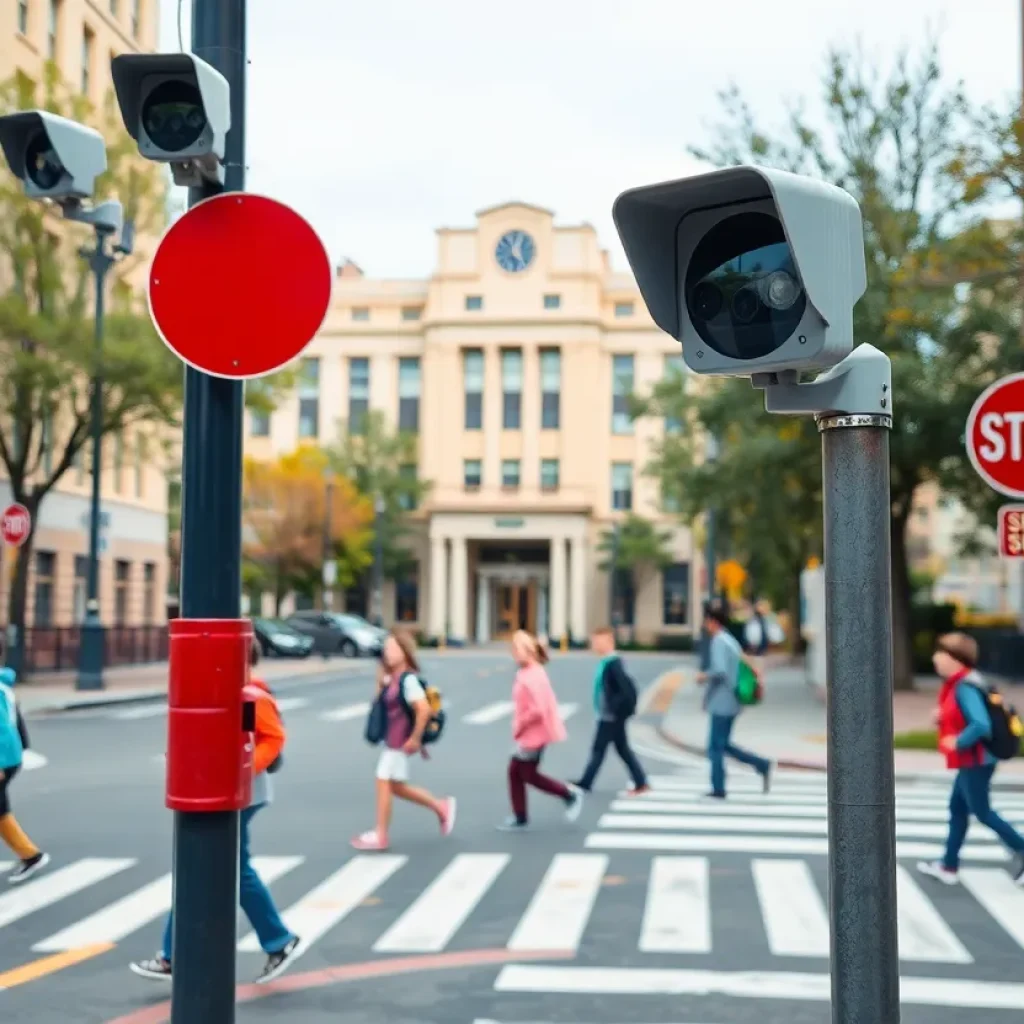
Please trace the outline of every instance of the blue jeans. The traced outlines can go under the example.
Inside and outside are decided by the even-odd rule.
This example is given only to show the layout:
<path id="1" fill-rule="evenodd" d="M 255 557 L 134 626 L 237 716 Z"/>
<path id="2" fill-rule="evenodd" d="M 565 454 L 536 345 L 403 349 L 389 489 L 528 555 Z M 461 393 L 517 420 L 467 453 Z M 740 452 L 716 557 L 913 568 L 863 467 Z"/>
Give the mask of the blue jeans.
<path id="1" fill-rule="evenodd" d="M 735 720 L 734 716 L 711 715 L 708 744 L 708 755 L 711 767 L 711 788 L 713 793 L 720 796 L 725 796 L 725 757 L 728 756 L 757 770 L 760 774 L 765 775 L 770 769 L 770 761 L 743 750 L 729 741 Z"/>
<path id="2" fill-rule="evenodd" d="M 283 950 L 294 937 L 282 920 L 267 888 L 251 865 L 249 845 L 249 823 L 264 804 L 244 809 L 240 815 L 240 885 L 239 890 L 240 904 L 259 940 L 261 947 L 268 955 Z M 173 914 L 168 914 L 162 944 L 162 956 L 166 961 L 171 961 Z"/>
<path id="3" fill-rule="evenodd" d="M 955 779 L 949 803 L 950 823 L 943 865 L 950 870 L 959 870 L 959 853 L 967 834 L 970 814 L 989 828 L 1015 853 L 1024 854 L 1024 838 L 1014 828 L 992 809 L 990 802 L 990 790 L 996 764 L 959 769 Z"/>

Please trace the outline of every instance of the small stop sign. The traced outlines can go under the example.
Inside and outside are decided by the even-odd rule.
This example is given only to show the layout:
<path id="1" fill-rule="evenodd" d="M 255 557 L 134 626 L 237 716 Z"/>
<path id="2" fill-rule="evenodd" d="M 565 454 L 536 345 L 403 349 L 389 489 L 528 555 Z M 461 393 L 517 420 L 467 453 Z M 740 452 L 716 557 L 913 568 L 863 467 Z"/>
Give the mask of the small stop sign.
<path id="1" fill-rule="evenodd" d="M 967 452 L 974 468 L 986 483 L 995 490 L 1009 497 L 1024 498 L 1024 373 L 1003 377 L 984 391 L 976 401 L 967 420 L 966 435 Z"/>
<path id="2" fill-rule="evenodd" d="M 17 547 L 23 544 L 28 537 L 31 527 L 31 516 L 28 509 L 20 503 L 12 503 L 4 509 L 0 526 L 0 532 L 6 544 Z"/>

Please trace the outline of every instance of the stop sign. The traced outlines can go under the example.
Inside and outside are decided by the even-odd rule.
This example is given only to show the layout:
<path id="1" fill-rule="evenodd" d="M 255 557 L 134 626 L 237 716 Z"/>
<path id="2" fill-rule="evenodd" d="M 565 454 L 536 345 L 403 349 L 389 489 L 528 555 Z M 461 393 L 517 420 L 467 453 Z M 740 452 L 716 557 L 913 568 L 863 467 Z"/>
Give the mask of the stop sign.
<path id="1" fill-rule="evenodd" d="M 12 546 L 21 546 L 28 537 L 31 527 L 31 516 L 29 510 L 23 505 L 19 503 L 12 503 L 4 509 L 0 526 L 0 532 L 5 543 Z"/>
<path id="2" fill-rule="evenodd" d="M 169 228 L 160 242 L 149 271 L 148 296 L 152 320 L 163 341 L 184 362 L 211 375 L 237 379 L 255 378 L 274 372 L 298 357 L 320 328 L 330 305 L 333 272 L 328 254 L 312 226 L 291 208 L 271 198 L 247 193 L 224 193 L 195 205 Z"/>
<path id="3" fill-rule="evenodd" d="M 967 451 L 974 468 L 990 487 L 1009 497 L 1024 498 L 1024 372 L 1005 377 L 991 385 L 978 397 L 967 420 L 966 435 Z"/>

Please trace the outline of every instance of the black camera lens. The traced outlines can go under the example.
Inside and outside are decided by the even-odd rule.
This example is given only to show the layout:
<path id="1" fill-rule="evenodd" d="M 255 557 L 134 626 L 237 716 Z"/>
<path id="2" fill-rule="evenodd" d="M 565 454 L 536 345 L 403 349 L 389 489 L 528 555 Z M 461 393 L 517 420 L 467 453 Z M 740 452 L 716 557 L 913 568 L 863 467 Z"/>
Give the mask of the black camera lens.
<path id="1" fill-rule="evenodd" d="M 155 87 L 145 100 L 142 110 L 142 125 L 147 135 L 154 145 L 165 152 L 174 153 L 186 150 L 197 142 L 206 126 L 207 121 L 199 88 L 193 84 L 177 81 L 166 81 Z"/>
<path id="2" fill-rule="evenodd" d="M 732 300 L 732 312 L 735 319 L 742 323 L 748 323 L 754 319 L 761 304 L 760 299 L 756 291 L 746 286 L 735 293 Z"/>
<path id="3" fill-rule="evenodd" d="M 695 315 L 700 319 L 705 321 L 713 319 L 720 313 L 723 307 L 723 297 L 719 288 L 714 284 L 708 281 L 700 281 L 693 290 L 691 297 L 691 307 Z"/>
<path id="4" fill-rule="evenodd" d="M 66 171 L 51 143 L 47 131 L 40 129 L 29 140 L 25 153 L 25 173 L 35 186 L 41 190 L 50 191 L 57 187 Z"/>

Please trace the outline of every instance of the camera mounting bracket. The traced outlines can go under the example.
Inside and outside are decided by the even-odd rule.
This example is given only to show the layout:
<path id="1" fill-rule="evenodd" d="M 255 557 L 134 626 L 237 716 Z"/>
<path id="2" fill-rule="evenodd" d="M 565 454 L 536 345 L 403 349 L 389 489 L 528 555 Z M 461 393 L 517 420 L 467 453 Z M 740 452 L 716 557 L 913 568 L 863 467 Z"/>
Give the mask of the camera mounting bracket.
<path id="1" fill-rule="evenodd" d="M 794 370 L 754 374 L 751 378 L 752 387 L 765 393 L 766 412 L 780 414 L 812 414 L 819 418 L 830 416 L 881 416 L 891 420 L 893 413 L 893 401 L 890 358 L 871 344 L 865 343 L 858 346 L 843 360 L 811 381 L 800 383 L 798 372 Z"/>

